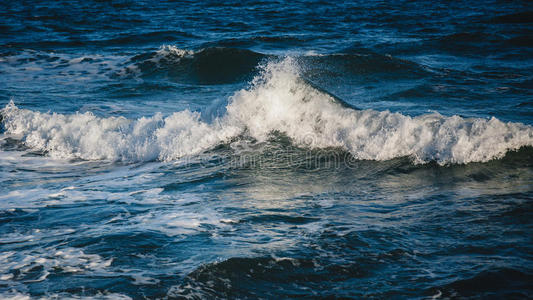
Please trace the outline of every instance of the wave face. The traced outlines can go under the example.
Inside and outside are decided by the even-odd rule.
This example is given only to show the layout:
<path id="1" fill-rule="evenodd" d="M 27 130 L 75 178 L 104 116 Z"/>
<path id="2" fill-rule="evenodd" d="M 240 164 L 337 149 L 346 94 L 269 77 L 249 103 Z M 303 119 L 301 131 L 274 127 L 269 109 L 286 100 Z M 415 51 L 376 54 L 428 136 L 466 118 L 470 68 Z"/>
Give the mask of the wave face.
<path id="1" fill-rule="evenodd" d="M 221 84 L 238 82 L 249 77 L 256 67 L 259 62 L 268 56 L 250 50 L 234 48 L 216 47 L 209 47 L 196 51 L 181 49 L 171 45 L 166 45 L 160 47 L 157 51 L 153 52 L 144 53 L 131 58 L 130 64 L 116 73 L 120 77 L 137 77 L 141 78 L 160 77 L 165 77 L 174 82 L 192 83 L 201 84 Z"/>
<path id="2" fill-rule="evenodd" d="M 434 113 L 413 117 L 387 111 L 359 110 L 348 108 L 330 95 L 313 87 L 300 76 L 299 65 L 291 57 L 265 64 L 247 89 L 240 90 L 231 96 L 225 109 L 226 113 L 208 122 L 202 120 L 199 113 L 186 110 L 174 113 L 166 117 L 159 113 L 151 117 L 132 120 L 120 117 L 99 118 L 89 112 L 70 115 L 37 112 L 18 108 L 12 102 L 2 110 L 5 133 L 19 137 L 26 146 L 58 158 L 78 158 L 88 160 L 145 161 L 156 160 L 173 160 L 184 156 L 197 154 L 243 135 L 250 137 L 260 142 L 266 142 L 274 132 L 285 134 L 296 146 L 314 148 L 340 148 L 360 160 L 388 160 L 400 157 L 411 157 L 416 164 L 435 161 L 442 165 L 458 163 L 483 162 L 503 157 L 507 151 L 533 145 L 533 127 L 518 123 L 505 123 L 495 118 L 486 119 L 476 118 L 447 117 Z"/>

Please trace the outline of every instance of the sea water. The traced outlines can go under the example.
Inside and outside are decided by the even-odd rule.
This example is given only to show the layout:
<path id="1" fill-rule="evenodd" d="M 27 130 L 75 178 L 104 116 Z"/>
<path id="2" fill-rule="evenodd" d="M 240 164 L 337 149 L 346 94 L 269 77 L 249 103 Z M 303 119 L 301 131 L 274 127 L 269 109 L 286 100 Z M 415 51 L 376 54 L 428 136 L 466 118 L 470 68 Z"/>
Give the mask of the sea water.
<path id="1" fill-rule="evenodd" d="M 0 7 L 0 298 L 150 299 L 277 298 L 481 298 L 525 298 L 533 296 L 533 96 L 533 7 L 527 2 L 420 2 L 232 1 L 3 1 Z"/>

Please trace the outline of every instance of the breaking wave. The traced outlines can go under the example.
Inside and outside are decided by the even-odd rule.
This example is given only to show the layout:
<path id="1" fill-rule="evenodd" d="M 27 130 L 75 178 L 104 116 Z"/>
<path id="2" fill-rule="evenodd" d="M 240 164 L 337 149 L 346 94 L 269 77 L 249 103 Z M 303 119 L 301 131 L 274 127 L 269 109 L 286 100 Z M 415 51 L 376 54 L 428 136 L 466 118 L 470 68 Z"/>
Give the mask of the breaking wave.
<path id="1" fill-rule="evenodd" d="M 326 92 L 314 87 L 300 76 L 300 68 L 294 58 L 289 58 L 266 63 L 247 89 L 240 90 L 230 97 L 223 113 L 206 122 L 199 112 L 180 111 L 165 117 L 162 113 L 133 120 L 120 117 L 100 118 L 88 112 L 69 115 L 53 113 L 44 113 L 18 108 L 12 101 L 1 112 L 5 134 L 20 141 L 32 149 L 45 152 L 52 157 L 97 160 L 133 161 L 172 160 L 185 156 L 198 154 L 223 143 L 229 143 L 243 136 L 250 137 L 259 142 L 267 142 L 273 133 L 285 134 L 295 146 L 312 148 L 337 148 L 348 152 L 357 160 L 387 160 L 399 157 L 410 157 L 416 163 L 435 161 L 441 165 L 458 163 L 481 162 L 501 158 L 509 151 L 533 145 L 533 127 L 519 123 L 503 122 L 493 117 L 489 119 L 476 118 L 448 117 L 435 113 L 413 117 L 387 111 L 357 110 L 348 107 Z M 189 53 L 178 53 L 180 57 Z"/>

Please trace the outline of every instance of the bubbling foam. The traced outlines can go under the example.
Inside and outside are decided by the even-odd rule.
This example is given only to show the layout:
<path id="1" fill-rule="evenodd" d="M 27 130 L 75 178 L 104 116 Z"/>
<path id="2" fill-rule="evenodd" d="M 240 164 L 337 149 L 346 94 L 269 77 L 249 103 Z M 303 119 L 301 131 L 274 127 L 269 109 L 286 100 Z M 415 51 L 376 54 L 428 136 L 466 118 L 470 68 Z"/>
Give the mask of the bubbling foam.
<path id="1" fill-rule="evenodd" d="M 247 127 L 250 135 L 263 140 L 272 131 L 283 132 L 297 144 L 315 148 L 338 147 L 350 152 L 356 159 L 375 160 L 386 160 L 398 157 L 410 156 L 418 163 L 436 161 L 440 164 L 455 163 L 483 162 L 504 156 L 507 151 L 533 144 L 533 127 L 518 123 L 504 123 L 495 118 L 488 119 L 474 118 L 465 119 L 458 116 L 445 117 L 437 113 L 413 117 L 387 111 L 357 110 L 344 107 L 332 97 L 313 88 L 300 79 L 297 64 L 290 58 L 278 63 L 271 63 L 264 68 L 262 75 L 254 80 L 253 88 L 236 93 L 227 108 L 229 118 L 236 118 Z"/>
<path id="2" fill-rule="evenodd" d="M 45 151 L 54 158 L 79 158 L 87 160 L 112 160 L 135 161 L 170 160 L 189 155 L 193 155 L 225 141 L 237 133 L 239 129 L 228 126 L 223 127 L 217 122 L 208 124 L 199 120 L 199 113 L 186 110 L 164 117 L 159 113 L 151 117 L 132 120 L 121 117 L 99 118 L 89 112 L 70 115 L 42 113 L 18 108 L 11 102 L 2 111 L 6 133 L 20 138 L 26 146 L 41 151 Z"/>
<path id="3" fill-rule="evenodd" d="M 197 154 L 243 135 L 249 136 L 259 141 L 266 141 L 273 132 L 283 133 L 290 138 L 295 145 L 313 148 L 339 148 L 349 152 L 357 159 L 370 160 L 385 160 L 408 156 L 416 163 L 435 161 L 440 164 L 482 162 L 503 157 L 507 151 L 533 145 L 533 127 L 519 123 L 505 123 L 493 117 L 489 119 L 476 118 L 446 117 L 436 113 L 413 117 L 387 111 L 355 110 L 347 107 L 328 94 L 313 87 L 300 77 L 299 67 L 295 60 L 289 57 L 279 61 L 271 62 L 261 67 L 261 72 L 251 83 L 249 88 L 236 92 L 229 100 L 225 114 L 215 118 L 210 122 L 202 121 L 199 113 L 186 110 L 164 117 L 160 114 L 135 120 L 129 120 L 121 117 L 99 118 L 90 113 L 68 115 L 44 113 L 18 108 L 11 102 L 2 111 L 5 133 L 19 137 L 28 147 L 47 152 L 53 157 L 95 160 L 101 159 L 131 161 L 170 160 Z"/>

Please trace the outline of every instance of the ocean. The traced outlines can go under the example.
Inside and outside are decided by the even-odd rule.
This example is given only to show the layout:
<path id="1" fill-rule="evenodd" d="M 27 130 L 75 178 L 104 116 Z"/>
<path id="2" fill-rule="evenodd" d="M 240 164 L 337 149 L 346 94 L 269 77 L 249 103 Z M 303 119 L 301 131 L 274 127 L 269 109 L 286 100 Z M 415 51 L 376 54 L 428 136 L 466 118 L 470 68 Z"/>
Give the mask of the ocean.
<path id="1" fill-rule="evenodd" d="M 132 1 L 1 1 L 0 8 L 0 299 L 454 299 L 524 299 L 533 297 L 533 6 L 530 1 Z"/>

